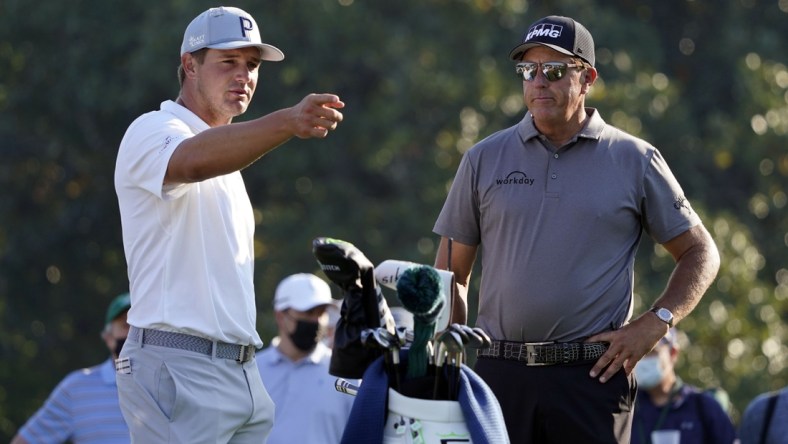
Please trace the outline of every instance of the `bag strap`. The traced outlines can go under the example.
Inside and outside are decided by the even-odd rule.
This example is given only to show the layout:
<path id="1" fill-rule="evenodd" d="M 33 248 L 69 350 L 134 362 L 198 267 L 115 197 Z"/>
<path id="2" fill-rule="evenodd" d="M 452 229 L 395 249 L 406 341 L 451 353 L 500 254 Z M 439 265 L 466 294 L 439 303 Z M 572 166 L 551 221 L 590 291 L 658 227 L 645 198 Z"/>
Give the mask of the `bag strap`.
<path id="1" fill-rule="evenodd" d="M 763 427 L 761 431 L 759 442 L 761 444 L 765 444 L 771 420 L 777 403 L 779 392 L 776 392 L 769 395 L 767 403 L 766 410 L 764 416 L 764 422 Z"/>

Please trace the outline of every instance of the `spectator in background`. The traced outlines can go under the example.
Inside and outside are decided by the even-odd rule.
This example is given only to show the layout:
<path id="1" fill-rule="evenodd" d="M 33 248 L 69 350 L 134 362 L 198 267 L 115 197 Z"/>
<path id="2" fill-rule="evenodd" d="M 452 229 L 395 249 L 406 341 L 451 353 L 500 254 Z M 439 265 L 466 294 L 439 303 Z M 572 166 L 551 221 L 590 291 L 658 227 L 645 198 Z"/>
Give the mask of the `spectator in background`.
<path id="1" fill-rule="evenodd" d="M 712 395 L 683 382 L 675 372 L 675 367 L 680 350 L 676 328 L 671 328 L 650 353 L 636 364 L 635 373 L 638 385 L 638 394 L 636 399 L 631 444 L 684 443 L 730 444 L 736 442 L 735 428 L 720 402 Z"/>
<path id="2" fill-rule="evenodd" d="M 277 287 L 274 298 L 275 319 L 278 327 L 278 340 L 256 356 L 257 364 L 265 386 L 275 405 L 275 420 L 267 444 L 316 443 L 337 443 L 341 440 L 354 398 L 335 390 L 335 378 L 328 373 L 331 351 L 321 340 L 327 329 L 328 317 L 327 309 L 332 303 L 331 290 L 326 282 L 312 274 L 301 273 L 292 275 L 282 280 Z"/>
<path id="3" fill-rule="evenodd" d="M 129 443 L 130 439 L 128 429 L 120 411 L 115 376 L 114 360 L 118 355 L 127 336 L 129 327 L 125 316 L 130 306 L 129 294 L 125 293 L 118 296 L 112 300 L 106 312 L 105 323 L 101 336 L 112 356 L 100 365 L 74 371 L 61 381 L 43 405 L 24 425 L 13 439 L 10 444 L 60 443 L 87 444 L 91 443 L 102 444 Z"/>
<path id="4" fill-rule="evenodd" d="M 741 444 L 788 444 L 788 386 L 777 392 L 764 393 L 758 396 L 748 405 L 743 414 L 739 433 Z"/>

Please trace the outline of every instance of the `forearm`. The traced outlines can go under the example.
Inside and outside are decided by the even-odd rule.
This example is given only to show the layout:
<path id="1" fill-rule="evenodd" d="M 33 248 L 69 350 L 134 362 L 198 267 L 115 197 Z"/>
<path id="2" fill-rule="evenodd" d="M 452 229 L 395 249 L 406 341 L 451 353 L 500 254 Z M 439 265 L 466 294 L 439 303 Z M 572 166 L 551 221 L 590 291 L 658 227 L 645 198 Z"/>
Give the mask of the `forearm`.
<path id="1" fill-rule="evenodd" d="M 691 234 L 694 240 L 690 246 L 683 250 L 671 249 L 670 241 L 665 247 L 673 253 L 676 260 L 676 265 L 661 296 L 655 301 L 654 306 L 664 307 L 670 310 L 674 316 L 674 323 L 676 323 L 691 313 L 715 279 L 720 265 L 720 259 L 718 251 L 711 237 L 704 227 L 700 226 L 692 229 Z"/>
<path id="2" fill-rule="evenodd" d="M 472 268 L 475 261 L 476 253 L 476 247 L 463 244 L 442 237 L 435 260 L 435 268 L 453 271 L 455 278 L 455 287 L 452 292 L 453 297 L 452 310 L 450 322 L 454 323 L 467 324 L 468 320 L 468 313 L 467 298 Z M 449 246 L 451 242 L 451 249 Z"/>
<path id="3" fill-rule="evenodd" d="M 225 125 L 208 129 L 182 142 L 170 158 L 167 174 L 165 181 L 169 183 L 184 183 L 197 182 L 244 169 L 266 154 L 294 136 L 287 124 L 288 109 L 283 109 L 251 121 Z"/>
<path id="4" fill-rule="evenodd" d="M 455 287 L 455 291 L 453 293 L 453 302 L 450 323 L 457 323 L 465 325 L 468 321 L 467 293 L 468 289 L 467 285 L 460 285 L 458 282 Z"/>

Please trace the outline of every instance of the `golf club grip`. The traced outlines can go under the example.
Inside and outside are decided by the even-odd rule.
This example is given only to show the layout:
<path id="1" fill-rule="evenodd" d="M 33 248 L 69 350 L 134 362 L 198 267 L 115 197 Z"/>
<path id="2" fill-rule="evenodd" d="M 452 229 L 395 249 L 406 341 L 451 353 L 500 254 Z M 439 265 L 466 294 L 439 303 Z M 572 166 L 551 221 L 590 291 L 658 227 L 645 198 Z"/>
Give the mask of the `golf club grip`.
<path id="1" fill-rule="evenodd" d="M 348 381 L 341 378 L 337 378 L 335 382 L 335 389 L 340 392 L 353 396 L 356 396 L 359 389 L 357 385 L 353 384 Z"/>

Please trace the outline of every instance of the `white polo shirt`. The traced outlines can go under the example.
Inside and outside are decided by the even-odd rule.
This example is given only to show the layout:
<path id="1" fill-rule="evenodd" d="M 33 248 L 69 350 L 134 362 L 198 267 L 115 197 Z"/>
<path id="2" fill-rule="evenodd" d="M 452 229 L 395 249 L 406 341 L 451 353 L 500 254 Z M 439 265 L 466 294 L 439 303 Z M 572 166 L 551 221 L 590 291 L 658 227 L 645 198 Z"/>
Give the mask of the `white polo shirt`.
<path id="1" fill-rule="evenodd" d="M 131 308 L 128 313 L 128 323 L 137 327 L 176 331 L 231 343 L 262 346 L 262 342 L 256 330 L 256 313 L 253 280 L 253 247 L 254 221 L 252 209 L 241 174 L 237 172 L 196 183 L 162 186 L 170 157 L 181 141 L 209 128 L 207 124 L 186 108 L 168 100 L 162 103 L 160 110 L 142 115 L 131 124 L 120 144 L 115 173 L 115 186 L 120 209 L 124 247 L 130 284 Z"/>

